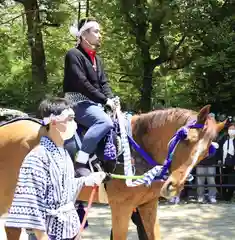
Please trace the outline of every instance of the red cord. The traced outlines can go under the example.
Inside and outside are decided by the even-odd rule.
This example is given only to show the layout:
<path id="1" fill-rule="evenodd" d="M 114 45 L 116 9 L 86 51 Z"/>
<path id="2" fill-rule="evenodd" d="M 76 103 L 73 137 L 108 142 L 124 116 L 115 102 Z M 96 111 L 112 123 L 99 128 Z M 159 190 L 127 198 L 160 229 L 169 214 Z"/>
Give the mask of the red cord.
<path id="1" fill-rule="evenodd" d="M 86 223 L 89 210 L 91 208 L 93 200 L 97 191 L 98 191 L 98 186 L 94 186 L 92 189 L 92 191 L 88 201 L 88 205 L 85 211 L 85 214 L 82 222 L 80 228 L 79 232 L 76 238 L 75 239 L 75 240 L 79 240 L 81 238 L 81 234 L 83 231 Z"/>

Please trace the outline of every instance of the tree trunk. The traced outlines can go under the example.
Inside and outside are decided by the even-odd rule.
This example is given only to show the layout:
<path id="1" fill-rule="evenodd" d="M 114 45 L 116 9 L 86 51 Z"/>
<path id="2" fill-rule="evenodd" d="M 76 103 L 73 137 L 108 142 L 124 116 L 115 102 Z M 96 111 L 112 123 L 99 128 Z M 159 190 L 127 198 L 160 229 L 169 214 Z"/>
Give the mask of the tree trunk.
<path id="1" fill-rule="evenodd" d="M 86 17 L 89 17 L 90 3 L 90 1 L 88 0 L 86 0 Z"/>
<path id="2" fill-rule="evenodd" d="M 47 83 L 46 61 L 42 34 L 41 27 L 39 12 L 39 8 L 37 0 L 28 0 L 23 2 L 24 7 L 26 14 L 26 18 L 28 29 L 28 42 L 31 50 L 32 72 L 32 79 L 38 83 L 43 84 Z"/>
<path id="3" fill-rule="evenodd" d="M 152 63 L 153 62 L 145 62 L 143 66 L 144 68 L 144 74 L 142 86 L 141 92 L 140 107 L 141 111 L 143 112 L 147 112 L 151 110 L 151 107 L 152 87 L 153 89 L 152 84 L 153 80 L 152 75 L 153 77 L 153 71 L 155 67 Z"/>
<path id="4" fill-rule="evenodd" d="M 78 5 L 77 18 L 77 24 L 79 24 L 81 16 L 81 0 L 78 0 Z"/>

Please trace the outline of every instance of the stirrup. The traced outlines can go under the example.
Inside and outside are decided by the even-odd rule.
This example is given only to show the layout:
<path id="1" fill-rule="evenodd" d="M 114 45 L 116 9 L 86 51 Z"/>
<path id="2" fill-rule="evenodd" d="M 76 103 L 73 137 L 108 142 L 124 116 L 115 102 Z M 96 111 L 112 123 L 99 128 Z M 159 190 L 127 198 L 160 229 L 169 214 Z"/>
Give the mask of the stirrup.
<path id="1" fill-rule="evenodd" d="M 95 172 L 93 167 L 92 162 L 97 160 L 98 159 L 96 155 L 95 153 L 91 158 L 90 157 L 88 161 L 91 172 Z M 101 167 L 98 162 L 94 164 L 94 167 L 99 171 L 103 171 Z"/>

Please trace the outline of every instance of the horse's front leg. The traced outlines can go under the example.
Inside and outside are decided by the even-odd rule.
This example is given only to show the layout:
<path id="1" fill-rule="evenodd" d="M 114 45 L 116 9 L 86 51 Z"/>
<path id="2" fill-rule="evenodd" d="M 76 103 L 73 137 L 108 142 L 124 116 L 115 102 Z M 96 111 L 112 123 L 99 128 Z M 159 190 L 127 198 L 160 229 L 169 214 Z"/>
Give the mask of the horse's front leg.
<path id="1" fill-rule="evenodd" d="M 112 239 L 115 240 L 126 240 L 128 231 L 129 221 L 131 217 L 133 208 L 132 206 L 125 206 L 125 203 L 120 204 L 120 203 L 116 204 L 111 204 L 112 222 Z"/>
<path id="2" fill-rule="evenodd" d="M 159 240 L 161 239 L 160 234 L 160 228 L 157 216 L 157 213 L 158 199 L 156 198 L 138 207 L 139 211 L 144 227 L 146 233 L 148 237 L 148 240 Z"/>

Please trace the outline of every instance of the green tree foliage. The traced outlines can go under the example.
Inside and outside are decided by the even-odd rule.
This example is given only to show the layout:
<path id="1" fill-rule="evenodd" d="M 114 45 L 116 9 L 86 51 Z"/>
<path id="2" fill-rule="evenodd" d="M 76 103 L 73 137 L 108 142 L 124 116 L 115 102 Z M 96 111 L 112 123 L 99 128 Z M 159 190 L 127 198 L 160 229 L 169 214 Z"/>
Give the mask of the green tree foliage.
<path id="1" fill-rule="evenodd" d="M 18 108 L 28 111 L 34 111 L 39 100 L 49 93 L 60 95 L 62 87 L 64 55 L 68 49 L 74 46 L 75 40 L 69 35 L 68 28 L 73 21 L 88 14 L 96 17 L 102 25 L 103 45 L 99 52 L 103 59 L 114 92 L 121 97 L 123 104 L 126 108 L 138 110 L 140 108 L 145 111 L 158 106 L 160 99 L 165 100 L 167 106 L 176 106 L 196 108 L 208 103 L 212 103 L 217 111 L 232 111 L 235 107 L 233 102 L 234 60 L 234 0 L 214 0 L 210 1 L 198 0 L 169 0 L 165 1 L 157 0 L 91 0 L 76 1 L 68 0 L 20 0 L 16 1 L 2 0 L 0 4 L 0 41 L 1 45 L 0 56 L 0 91 L 1 95 L 0 102 L 2 106 Z"/>
<path id="2" fill-rule="evenodd" d="M 117 59 L 124 72 L 133 72 L 138 74 L 139 78 L 132 78 L 132 83 L 137 86 L 140 94 L 140 108 L 147 112 L 151 107 L 153 96 L 153 88 L 161 74 L 163 67 L 167 73 L 173 70 L 177 70 L 189 65 L 193 58 L 193 54 L 199 46 L 199 40 L 194 39 L 194 35 L 191 31 L 192 27 L 191 19 L 188 13 L 196 7 L 197 13 L 201 10 L 195 6 L 190 6 L 190 11 L 188 8 L 188 1 L 159 1 L 137 0 L 131 0 L 127 1 L 117 0 L 108 1 L 104 0 L 94 0 L 95 12 L 97 17 L 107 24 L 107 28 L 111 25 L 113 26 L 106 31 L 112 39 L 113 43 L 118 39 L 118 48 L 124 49 L 123 54 L 118 51 L 118 55 Z M 117 56 L 117 53 L 113 52 L 113 56 Z M 102 9 L 103 4 L 107 7 Z M 200 13 L 197 18 L 201 17 Z"/>
<path id="3" fill-rule="evenodd" d="M 190 90 L 190 95 L 192 96 L 193 102 L 198 105 L 202 105 L 208 103 L 212 103 L 213 111 L 218 112 L 224 112 L 234 114 L 235 112 L 234 95 L 235 89 L 234 85 L 235 73 L 234 69 L 235 60 L 234 62 L 235 50 L 234 43 L 235 35 L 234 31 L 235 21 L 233 10 L 235 6 L 235 2 L 231 1 L 224 1 L 223 3 L 211 5 L 210 14 L 212 17 L 208 20 L 204 27 L 204 32 L 207 34 L 201 35 L 202 46 L 200 50 L 200 55 L 189 68 L 188 70 L 191 74 L 190 82 L 192 83 L 192 87 Z"/>
<path id="4" fill-rule="evenodd" d="M 30 42 L 28 36 L 29 33 L 26 18 L 27 12 L 22 4 L 17 4 L 14 2 L 7 4 L 5 1 L 5 5 L 0 8 L 1 21 L 0 22 L 0 40 L 1 44 L 0 57 L 1 69 L 0 80 L 0 89 L 1 95 L 0 100 L 2 106 L 17 108 L 27 111 L 34 111 L 40 100 L 48 93 L 52 93 L 57 95 L 62 91 L 63 65 L 65 52 L 74 45 L 74 39 L 68 33 L 68 27 L 71 21 L 72 15 L 67 14 L 71 11 L 70 6 L 62 4 L 49 6 L 42 3 L 39 5 L 40 9 L 40 29 L 42 32 L 43 49 L 40 50 L 44 52 L 39 54 L 45 55 L 47 61 L 38 62 L 36 53 L 36 59 L 39 68 L 34 66 L 35 62 L 32 59 L 32 53 L 34 50 Z M 42 68 L 46 70 L 42 75 L 38 70 Z M 37 70 L 31 73 L 35 67 Z M 47 76 L 44 78 L 44 73 Z M 53 3 L 49 1 L 51 5 Z"/>

